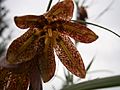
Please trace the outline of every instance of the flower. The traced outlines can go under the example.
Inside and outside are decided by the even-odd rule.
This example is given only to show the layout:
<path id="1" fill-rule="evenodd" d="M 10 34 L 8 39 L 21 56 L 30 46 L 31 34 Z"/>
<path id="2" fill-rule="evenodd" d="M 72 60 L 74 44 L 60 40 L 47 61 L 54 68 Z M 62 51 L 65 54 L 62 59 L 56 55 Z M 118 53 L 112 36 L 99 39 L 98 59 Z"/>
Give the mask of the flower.
<path id="1" fill-rule="evenodd" d="M 55 61 L 54 50 L 61 61 L 66 68 L 72 73 L 79 77 L 84 78 L 86 74 L 84 64 L 82 59 L 81 56 L 72 42 L 69 37 L 73 38 L 74 39 L 83 43 L 90 43 L 96 40 L 98 37 L 97 35 L 85 26 L 80 24 L 81 23 L 73 22 L 71 20 L 72 16 L 74 7 L 73 2 L 72 0 L 65 0 L 61 2 L 59 2 L 51 8 L 51 10 L 44 14 L 39 16 L 33 15 L 27 15 L 23 16 L 15 17 L 15 23 L 18 27 L 22 29 L 25 29 L 29 28 L 29 30 L 24 34 L 12 42 L 7 52 L 6 59 L 9 64 L 20 64 L 25 63 L 26 66 L 30 65 L 28 64 L 25 62 L 35 62 L 34 66 L 36 66 L 38 70 L 39 67 L 39 72 L 44 83 L 50 80 L 54 75 L 56 66 Z"/>

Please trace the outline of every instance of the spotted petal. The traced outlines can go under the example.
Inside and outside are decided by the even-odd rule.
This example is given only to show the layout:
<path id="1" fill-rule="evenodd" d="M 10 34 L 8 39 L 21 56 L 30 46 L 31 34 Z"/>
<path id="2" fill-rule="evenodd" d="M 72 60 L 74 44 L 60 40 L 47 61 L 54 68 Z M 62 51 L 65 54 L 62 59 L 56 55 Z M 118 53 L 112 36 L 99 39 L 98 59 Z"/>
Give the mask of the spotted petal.
<path id="1" fill-rule="evenodd" d="M 55 63 L 55 58 L 53 48 L 51 42 L 52 41 L 47 40 L 49 41 L 45 44 L 44 45 L 44 40 L 41 39 L 40 42 L 41 44 L 39 45 L 41 45 L 39 49 L 38 48 L 38 52 L 37 56 L 35 56 L 39 61 L 39 67 L 41 72 L 41 76 L 43 80 L 43 82 L 47 82 L 48 81 L 54 76 L 56 64 Z"/>
<path id="2" fill-rule="evenodd" d="M 76 48 L 75 48 L 73 44 L 69 38 L 70 37 L 68 37 L 63 34 L 64 35 L 60 35 L 60 36 L 57 40 L 57 45 L 56 43 L 55 50 L 57 55 L 65 67 L 72 73 L 79 77 L 84 78 L 86 73 L 85 74 L 85 69 L 84 64 L 80 55 Z"/>
<path id="3" fill-rule="evenodd" d="M 35 35 L 36 31 L 35 29 L 29 29 L 27 32 L 20 37 L 13 41 L 9 48 L 8 47 L 7 56 L 6 58 L 8 62 L 12 64 L 16 64 L 24 62 L 32 59 L 35 55 L 38 48 L 39 41 L 38 43 L 39 40 L 37 36 Z"/>
<path id="4" fill-rule="evenodd" d="M 53 6 L 49 12 L 45 14 L 45 18 L 46 16 L 49 20 L 49 18 L 53 20 L 59 20 L 57 19 L 64 20 L 71 20 L 73 14 L 74 4 L 73 6 L 73 1 L 71 0 L 65 0 L 61 2 L 59 2 Z"/>
<path id="5" fill-rule="evenodd" d="M 90 43 L 96 40 L 98 37 L 95 33 L 85 26 L 80 24 L 80 23 L 71 22 L 65 21 L 60 22 L 57 22 L 59 27 L 58 26 L 59 32 L 60 32 L 70 36 L 71 37 L 77 41 L 79 41 L 85 43 Z M 62 24 L 60 27 L 60 23 Z"/>
<path id="6" fill-rule="evenodd" d="M 17 17 L 17 15 L 14 19 L 16 26 L 17 26 L 22 29 L 26 29 L 32 27 L 33 28 L 34 27 L 38 28 L 36 27 L 42 27 L 42 25 L 45 21 L 45 19 L 43 15 L 39 16 L 31 15 L 24 15 L 26 16 L 21 16 Z"/>
<path id="7" fill-rule="evenodd" d="M 17 74 L 13 73 L 6 68 L 2 67 L 0 67 L 0 90 L 27 90 L 29 82 L 29 80 L 26 73 Z"/>

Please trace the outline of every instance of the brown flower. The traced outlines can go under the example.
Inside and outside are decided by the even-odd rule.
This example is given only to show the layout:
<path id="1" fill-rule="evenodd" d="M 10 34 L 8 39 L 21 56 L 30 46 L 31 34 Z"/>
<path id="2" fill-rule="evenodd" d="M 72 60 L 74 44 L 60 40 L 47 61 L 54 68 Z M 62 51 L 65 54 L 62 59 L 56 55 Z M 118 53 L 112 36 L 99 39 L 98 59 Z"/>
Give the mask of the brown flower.
<path id="1" fill-rule="evenodd" d="M 78 41 L 85 43 L 90 43 L 96 40 L 98 37 L 96 34 L 86 27 L 80 24 L 81 23 L 71 22 L 74 6 L 73 5 L 73 1 L 71 0 L 65 0 L 61 2 L 59 2 L 54 6 L 51 9 L 51 10 L 44 14 L 39 16 L 31 15 L 22 16 L 18 17 L 15 17 L 15 22 L 18 27 L 22 29 L 26 29 L 29 28 L 29 30 L 24 34 L 12 42 L 12 43 L 8 49 L 6 58 L 8 63 L 13 64 L 24 64 L 27 66 L 31 65 L 26 63 L 31 61 L 33 66 L 33 70 L 34 73 L 34 70 L 38 69 L 42 79 L 45 82 L 49 81 L 53 76 L 55 71 L 55 66 L 56 68 L 55 61 L 54 50 L 61 61 L 66 68 L 72 73 L 79 77 L 84 78 L 86 73 L 85 70 L 84 64 L 82 60 L 81 56 L 72 42 L 69 37 L 70 37 Z M 29 71 L 28 69 L 30 68 L 27 68 L 28 72 Z M 33 64 L 33 61 L 34 62 L 36 63 Z M 34 66 L 37 68 L 34 68 Z"/>

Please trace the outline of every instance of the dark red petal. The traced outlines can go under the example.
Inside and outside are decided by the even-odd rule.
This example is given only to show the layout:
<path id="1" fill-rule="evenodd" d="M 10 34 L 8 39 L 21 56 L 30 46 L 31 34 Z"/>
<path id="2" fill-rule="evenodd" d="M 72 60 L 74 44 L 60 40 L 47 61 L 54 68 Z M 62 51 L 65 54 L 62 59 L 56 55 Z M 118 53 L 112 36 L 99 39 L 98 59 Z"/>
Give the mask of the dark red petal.
<path id="1" fill-rule="evenodd" d="M 41 45 L 38 50 L 39 50 L 36 57 L 39 61 L 39 67 L 41 72 L 41 76 L 43 80 L 43 82 L 46 82 L 50 80 L 54 75 L 56 66 L 55 62 L 55 58 L 53 48 L 51 42 L 51 40 L 49 40 L 50 42 L 46 44 L 43 42 L 46 40 L 42 39 L 41 38 L 40 44 L 41 42 L 40 46 Z"/>
<path id="2" fill-rule="evenodd" d="M 68 35 L 74 39 L 83 43 L 90 43 L 96 40 L 98 37 L 95 33 L 85 26 L 80 24 L 81 23 L 67 22 L 69 21 L 64 21 L 60 24 L 62 24 L 62 26 L 59 26 L 58 30 L 60 30 L 58 31 L 64 34 Z M 59 25 L 59 22 L 58 23 Z"/>
<path id="3" fill-rule="evenodd" d="M 46 18 L 52 20 L 59 20 L 57 19 L 64 20 L 71 20 L 73 13 L 74 5 L 72 0 L 65 0 L 61 2 L 59 2 L 51 8 L 51 10 L 47 13 L 45 15 Z"/>
<path id="4" fill-rule="evenodd" d="M 18 74 L 13 73 L 6 68 L 0 66 L 0 90 L 27 90 L 29 82 L 29 79 L 26 73 L 22 73 Z"/>
<path id="5" fill-rule="evenodd" d="M 24 62 L 32 59 L 35 55 L 38 48 L 38 46 L 39 42 L 38 37 L 37 38 L 34 34 L 36 33 L 36 29 L 29 29 L 27 32 L 20 37 L 13 41 L 9 48 L 8 49 L 6 59 L 9 63 L 14 64 L 16 64 Z"/>
<path id="6" fill-rule="evenodd" d="M 70 37 L 68 37 L 63 34 L 62 36 L 61 34 L 57 41 L 56 43 L 57 43 L 55 47 L 55 50 L 57 55 L 65 67 L 72 73 L 79 77 L 84 78 L 86 73 L 85 74 L 85 69 L 83 61 L 79 53 L 69 38 Z"/>
<path id="7" fill-rule="evenodd" d="M 25 15 L 27 16 L 23 16 L 15 17 L 14 19 L 16 26 L 17 26 L 22 29 L 24 29 L 32 27 L 40 27 L 40 24 L 44 24 L 42 23 L 46 20 L 45 19 L 43 15 L 39 16 L 31 15 Z"/>

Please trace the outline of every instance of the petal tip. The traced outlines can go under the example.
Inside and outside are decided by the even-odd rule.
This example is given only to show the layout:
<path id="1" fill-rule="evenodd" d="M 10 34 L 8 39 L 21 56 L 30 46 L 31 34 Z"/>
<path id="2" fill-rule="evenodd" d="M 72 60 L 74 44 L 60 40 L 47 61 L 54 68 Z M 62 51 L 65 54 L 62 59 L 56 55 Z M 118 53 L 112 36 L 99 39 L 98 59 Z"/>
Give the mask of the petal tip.
<path id="1" fill-rule="evenodd" d="M 83 39 L 84 41 L 82 42 L 87 43 L 91 43 L 95 41 L 100 37 L 94 33 L 93 35 L 88 35 L 87 38 Z"/>
<path id="2" fill-rule="evenodd" d="M 83 80 L 86 76 L 86 71 L 82 76 L 81 74 L 81 78 L 83 78 Z"/>
<path id="3" fill-rule="evenodd" d="M 99 36 L 95 34 L 95 38 L 94 41 L 96 41 L 99 37 Z"/>

